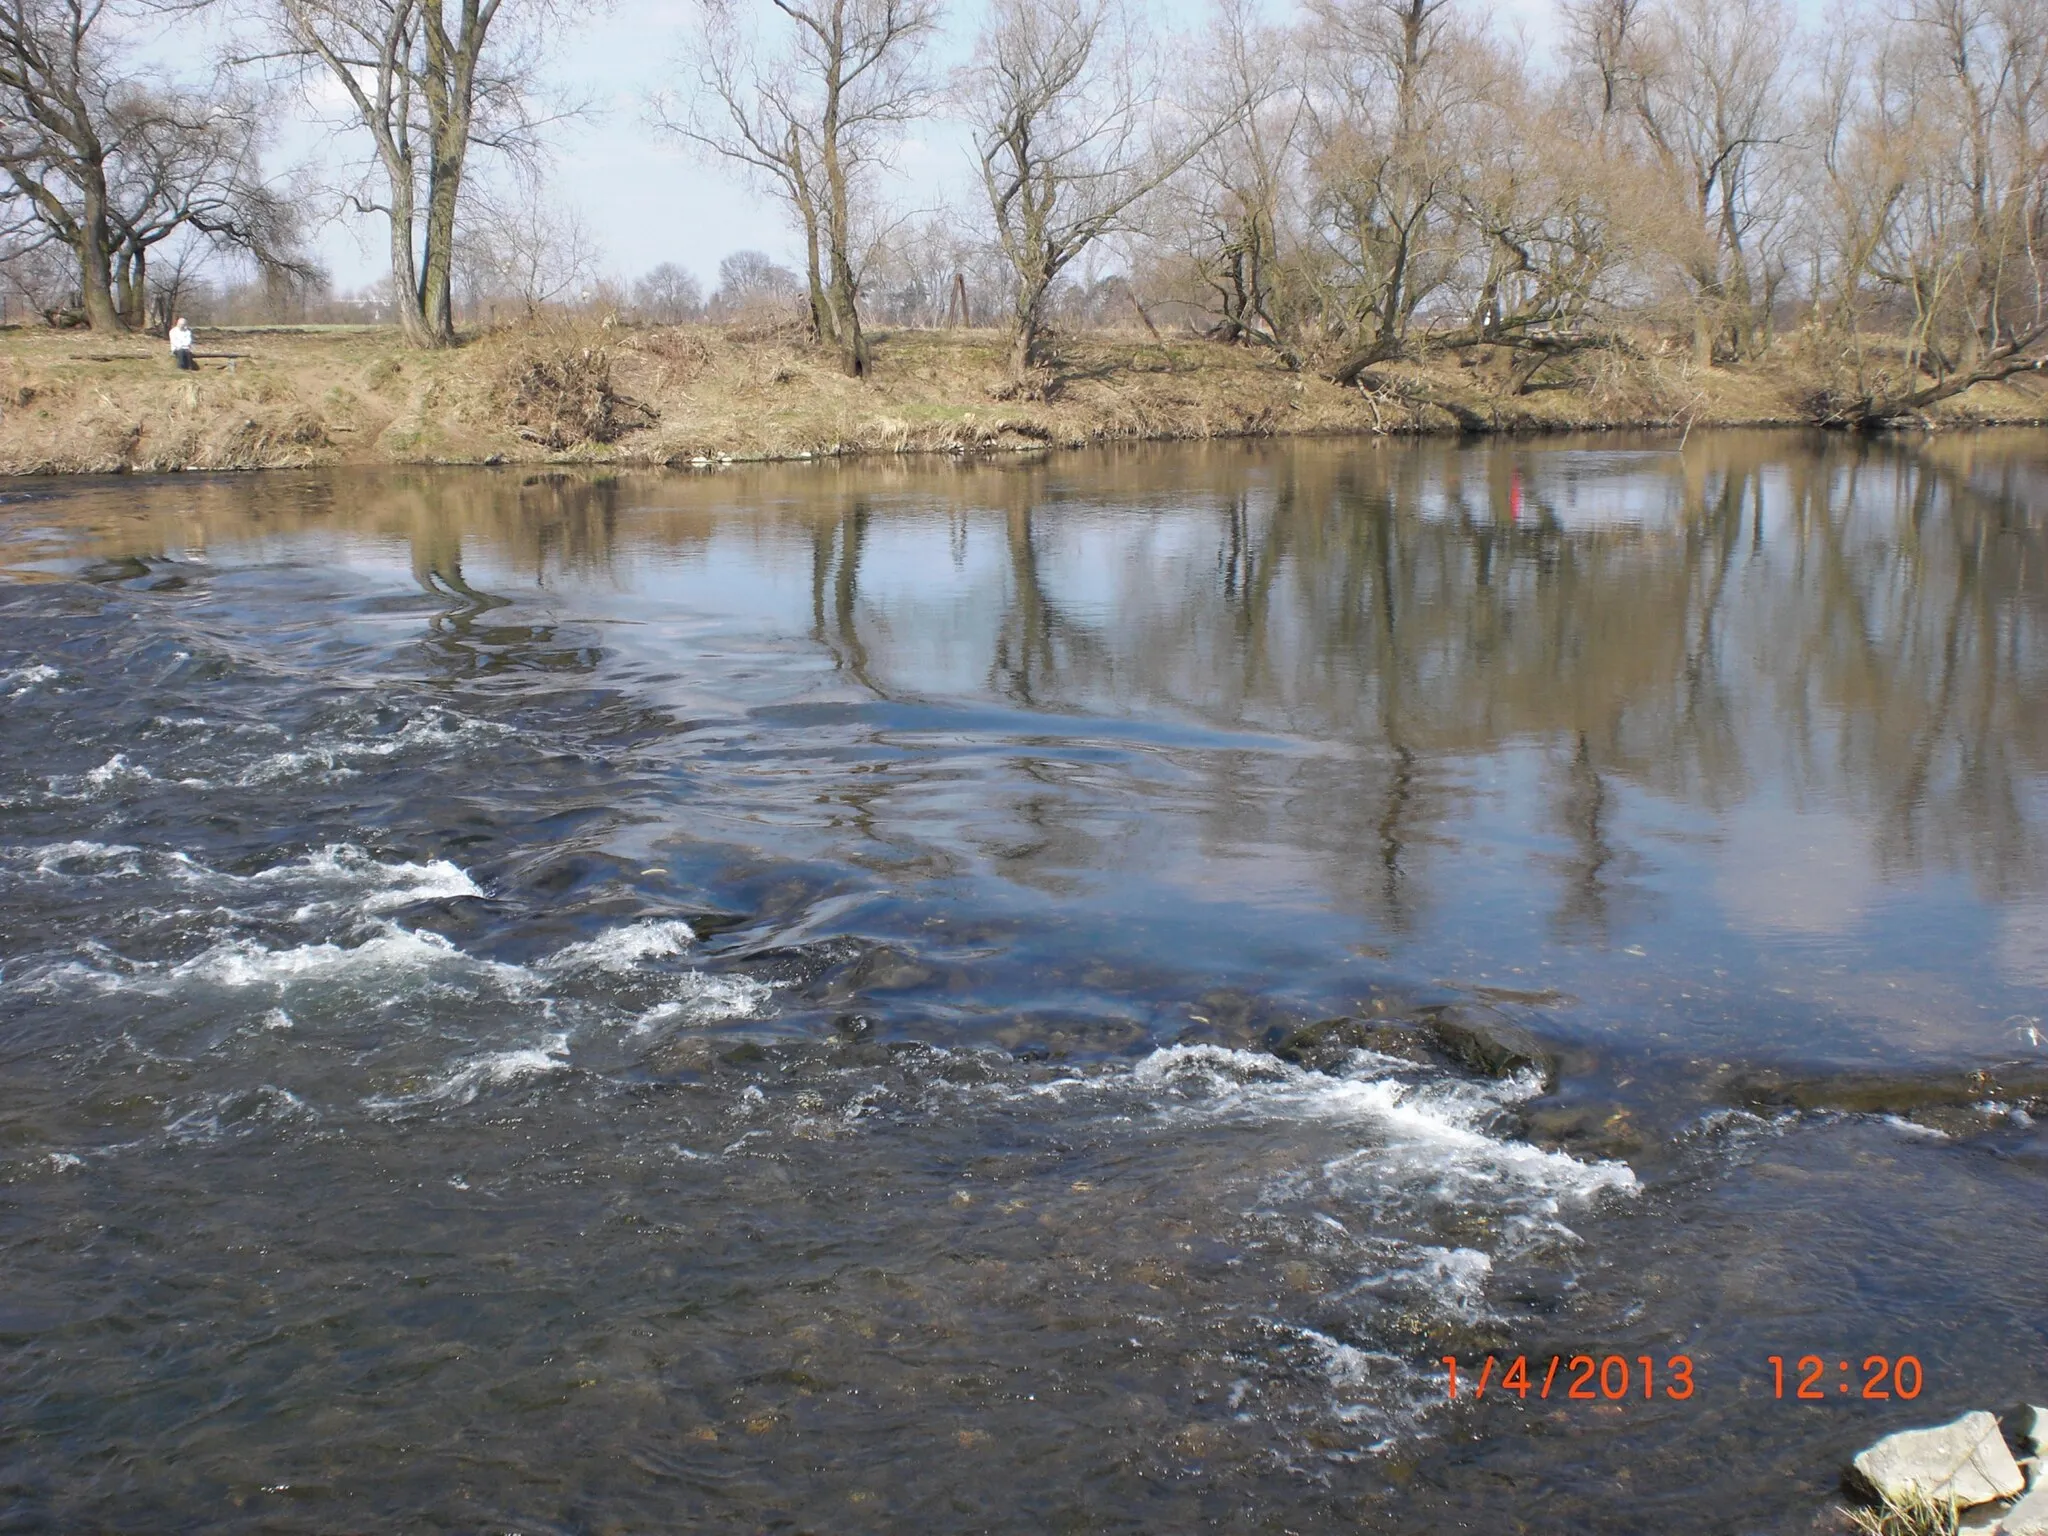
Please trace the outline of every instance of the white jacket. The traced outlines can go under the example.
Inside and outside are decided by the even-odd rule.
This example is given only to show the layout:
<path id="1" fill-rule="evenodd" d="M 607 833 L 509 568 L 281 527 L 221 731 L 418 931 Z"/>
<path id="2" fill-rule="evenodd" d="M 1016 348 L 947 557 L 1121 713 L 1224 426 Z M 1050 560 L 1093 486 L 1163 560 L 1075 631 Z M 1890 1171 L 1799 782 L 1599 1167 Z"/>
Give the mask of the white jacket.
<path id="1" fill-rule="evenodd" d="M 194 343 L 192 330 L 186 325 L 177 325 L 168 332 L 169 346 L 174 352 L 191 351 Z"/>

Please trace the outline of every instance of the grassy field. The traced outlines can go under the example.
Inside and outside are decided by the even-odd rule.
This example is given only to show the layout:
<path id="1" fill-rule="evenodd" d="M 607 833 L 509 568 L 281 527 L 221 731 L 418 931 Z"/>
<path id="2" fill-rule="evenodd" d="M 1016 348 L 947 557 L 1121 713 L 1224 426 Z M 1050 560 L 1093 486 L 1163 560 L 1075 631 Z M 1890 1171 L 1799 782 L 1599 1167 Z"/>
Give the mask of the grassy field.
<path id="1" fill-rule="evenodd" d="M 1068 338 L 1044 398 L 1022 398 L 1004 384 L 1002 336 L 986 330 L 882 332 L 870 380 L 851 381 L 796 337 L 734 334 L 707 327 L 652 329 L 592 326 L 496 330 L 439 353 L 409 351 L 391 330 L 355 327 L 241 328 L 199 332 L 197 373 L 176 371 L 160 339 L 23 329 L 0 332 L 0 474 L 246 469 L 324 464 L 609 462 L 642 465 L 861 454 L 1004 451 L 1105 442 L 1289 435 L 1800 424 L 1803 395 L 1791 368 L 1692 369 L 1681 353 L 1585 354 L 1569 375 L 1517 397 L 1506 392 L 1507 359 L 1484 349 L 1375 370 L 1370 389 L 1341 389 L 1260 353 L 1192 339 L 1104 333 Z M 1975 390 L 1946 406 L 1937 419 L 1955 423 L 2048 420 L 2048 390 L 2033 380 Z"/>

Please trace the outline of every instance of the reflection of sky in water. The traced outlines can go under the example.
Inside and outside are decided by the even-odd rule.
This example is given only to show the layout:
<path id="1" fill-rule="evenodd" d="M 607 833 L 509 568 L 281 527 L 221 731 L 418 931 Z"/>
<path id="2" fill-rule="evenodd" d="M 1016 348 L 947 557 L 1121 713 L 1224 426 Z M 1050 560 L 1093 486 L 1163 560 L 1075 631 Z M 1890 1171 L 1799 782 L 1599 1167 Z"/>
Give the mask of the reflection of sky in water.
<path id="1" fill-rule="evenodd" d="M 2000 917 L 1997 957 L 2005 978 L 2012 986 L 2048 989 L 2048 903 L 2030 902 L 2012 906 Z"/>
<path id="2" fill-rule="evenodd" d="M 389 525 L 367 539 L 344 519 L 260 535 L 262 557 L 325 560 L 338 588 L 386 587 L 453 562 L 476 589 L 513 600 L 491 622 L 547 625 L 602 648 L 605 676 L 653 702 L 702 715 L 806 701 L 917 703 L 921 713 L 840 717 L 775 741 L 775 752 L 821 751 L 807 852 L 841 859 L 864 837 L 966 883 L 976 899 L 1098 924 L 1105 949 L 1153 959 L 1201 934 L 1224 970 L 1259 959 L 1298 972 L 1305 992 L 1342 1002 L 1364 943 L 1413 981 L 1559 988 L 1580 998 L 1587 1019 L 1679 1040 L 1700 1029 L 1795 1030 L 1817 1011 L 1894 1046 L 1980 1053 L 2048 980 L 2041 821 L 2048 806 L 2048 607 L 2039 530 L 1981 443 L 1958 471 L 1930 452 L 1720 436 L 1676 448 L 1344 447 L 904 475 L 865 495 L 859 471 L 632 480 L 613 488 L 574 560 L 532 530 L 581 516 L 573 482 L 537 517 L 512 484 Z M 733 806 L 797 770 L 780 758 L 730 767 Z M 215 524 L 215 558 L 249 555 L 231 521 Z M 391 609 L 375 625 L 395 635 L 419 616 Z M 833 808 L 859 806 L 857 837 Z"/>

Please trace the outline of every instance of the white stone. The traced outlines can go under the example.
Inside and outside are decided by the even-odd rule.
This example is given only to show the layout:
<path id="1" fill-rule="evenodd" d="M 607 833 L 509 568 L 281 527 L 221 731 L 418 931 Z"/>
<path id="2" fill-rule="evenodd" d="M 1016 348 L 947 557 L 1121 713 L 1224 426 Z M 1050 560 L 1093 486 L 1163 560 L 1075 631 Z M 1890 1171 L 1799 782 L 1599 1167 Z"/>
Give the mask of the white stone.
<path id="1" fill-rule="evenodd" d="M 1968 1413 L 1950 1424 L 1889 1435 L 1854 1458 L 1853 1465 L 1858 1476 L 1886 1501 L 1897 1502 L 1915 1488 L 1936 1501 L 1953 1499 L 1962 1508 L 2017 1495 L 2027 1484 L 2001 1434 L 1996 1417 L 1985 1411 Z"/>
<path id="2" fill-rule="evenodd" d="M 2034 1488 L 2000 1519 L 1999 1529 L 2003 1536 L 2048 1536 L 2048 1487 L 2042 1486 L 2043 1479 L 2037 1475 Z"/>
<path id="3" fill-rule="evenodd" d="M 1959 1523 L 1959 1536 L 2048 1536 L 2048 1490 L 2037 1486 L 2015 1505 L 2002 1513 L 1988 1510 L 1976 1512 Z"/>

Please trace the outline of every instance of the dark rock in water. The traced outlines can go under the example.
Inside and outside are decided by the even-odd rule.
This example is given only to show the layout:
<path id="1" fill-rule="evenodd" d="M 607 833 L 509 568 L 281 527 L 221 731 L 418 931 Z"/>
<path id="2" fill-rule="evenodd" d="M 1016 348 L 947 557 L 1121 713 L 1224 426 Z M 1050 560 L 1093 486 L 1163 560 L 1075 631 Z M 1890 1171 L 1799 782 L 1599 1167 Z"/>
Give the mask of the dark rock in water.
<path id="1" fill-rule="evenodd" d="M 1573 1153 L 1606 1158 L 1624 1158 L 1640 1151 L 1645 1144 L 1644 1137 L 1631 1121 L 1629 1109 L 1609 1102 L 1574 1104 L 1546 1104 L 1524 1110 L 1519 1117 L 1523 1136 L 1536 1144 Z"/>
<path id="2" fill-rule="evenodd" d="M 1213 1044 L 1229 1049 L 1256 1049 L 1305 1026 L 1301 1013 L 1261 995 L 1232 988 L 1212 988 L 1193 999 L 1186 1009 L 1190 1025 L 1177 1033 L 1176 1044 Z"/>
<path id="3" fill-rule="evenodd" d="M 1556 1085 L 1557 1054 L 1532 1032 L 1491 1010 L 1452 1006 L 1429 1011 L 1429 1027 L 1441 1050 L 1455 1061 L 1475 1071 L 1491 1077 L 1506 1077 L 1531 1068 L 1542 1073 L 1547 1089 Z"/>
<path id="4" fill-rule="evenodd" d="M 880 945 L 868 950 L 833 981 L 826 995 L 828 1001 L 843 1001 L 859 995 L 881 991 L 901 990 L 924 985 L 933 979 L 935 972 L 906 953 L 890 946 Z"/>
<path id="5" fill-rule="evenodd" d="M 1421 1031 L 1410 1025 L 1337 1017 L 1294 1027 L 1276 1026 L 1267 1032 L 1266 1047 L 1276 1057 L 1311 1070 L 1331 1072 L 1341 1068 L 1358 1049 L 1421 1063 L 1430 1059 L 1426 1040 Z"/>
<path id="6" fill-rule="evenodd" d="M 1420 1064 L 1432 1061 L 1429 1036 L 1413 1024 L 1342 1017 L 1319 1021 L 1296 1028 L 1268 1046 L 1276 1056 L 1302 1066 L 1330 1072 L 1342 1067 L 1355 1051 L 1363 1050 Z"/>
<path id="7" fill-rule="evenodd" d="M 2022 1405 L 2001 1416 L 2001 1425 L 2010 1443 L 2019 1448 L 2020 1455 L 2040 1458 L 2048 1455 L 2048 1407 L 2036 1405 Z"/>
<path id="8" fill-rule="evenodd" d="M 2025 1104 L 2048 1098 L 2048 1071 L 2032 1063 L 1953 1074 L 1893 1075 L 1851 1072 L 1799 1079 L 1768 1070 L 1752 1071 L 1735 1078 L 1730 1085 L 1738 1101 L 1757 1108 L 1790 1108 L 1893 1115 L 1935 1125 L 1943 1112 L 1969 1111 L 1986 1102 Z"/>

